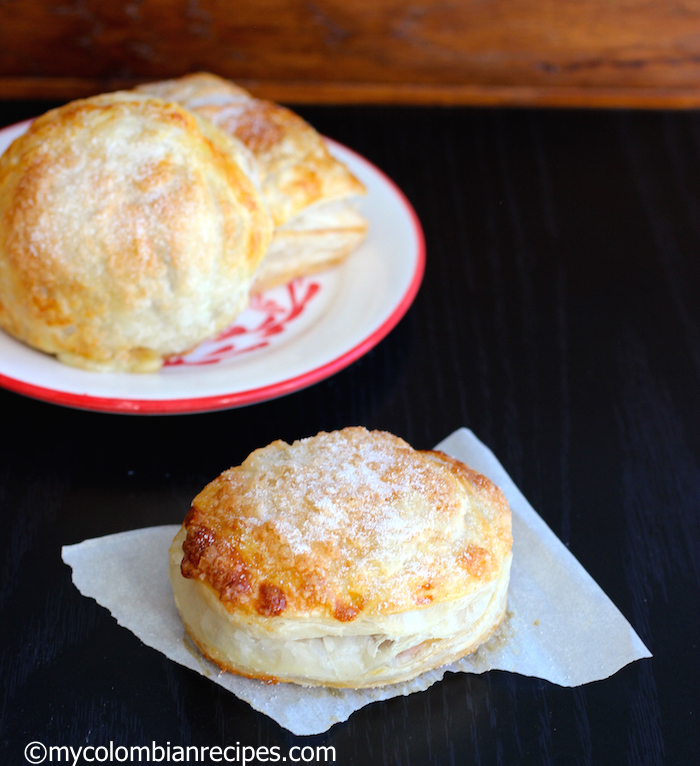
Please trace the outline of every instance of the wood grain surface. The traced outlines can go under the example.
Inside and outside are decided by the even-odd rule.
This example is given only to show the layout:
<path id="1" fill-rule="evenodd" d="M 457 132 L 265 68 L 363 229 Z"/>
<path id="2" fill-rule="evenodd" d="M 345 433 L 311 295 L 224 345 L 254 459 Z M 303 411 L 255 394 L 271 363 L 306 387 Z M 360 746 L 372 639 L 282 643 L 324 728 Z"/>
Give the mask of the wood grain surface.
<path id="1" fill-rule="evenodd" d="M 340 765 L 544 764 L 674 766 L 694 763 L 700 750 L 698 638 L 700 621 L 700 119 L 697 114 L 308 106 L 302 113 L 324 133 L 363 153 L 396 181 L 414 205 L 426 232 L 428 260 L 425 281 L 412 308 L 393 332 L 366 356 L 327 381 L 280 399 L 224 413 L 170 417 L 113 416 L 65 409 L 0 391 L 4 447 L 0 461 L 0 639 L 0 751 L 7 766 L 25 764 L 23 749 L 33 739 L 50 745 L 127 744 L 334 746 Z M 194 494 L 218 473 L 275 438 L 288 440 L 353 424 L 393 431 L 423 450 L 464 424 L 490 446 L 537 510 L 613 600 L 655 655 L 602 681 L 571 690 L 514 674 L 450 675 L 426 692 L 369 706 L 317 738 L 295 737 L 212 683 L 148 649 L 92 600 L 79 596 L 60 557 L 61 545 L 119 531 L 181 521 Z M 0 105 L 0 121 L 10 124 L 50 107 L 48 102 L 16 102 Z"/>
<path id="2" fill-rule="evenodd" d="M 5 0 L 0 3 L 0 98 L 70 98 L 205 69 L 239 81 L 261 96 L 292 103 L 365 103 L 480 104 L 697 107 L 700 103 L 700 3 L 694 0 L 428 0 L 419 3 L 395 0 L 249 0 L 133 0 L 111 3 L 94 0 Z"/>

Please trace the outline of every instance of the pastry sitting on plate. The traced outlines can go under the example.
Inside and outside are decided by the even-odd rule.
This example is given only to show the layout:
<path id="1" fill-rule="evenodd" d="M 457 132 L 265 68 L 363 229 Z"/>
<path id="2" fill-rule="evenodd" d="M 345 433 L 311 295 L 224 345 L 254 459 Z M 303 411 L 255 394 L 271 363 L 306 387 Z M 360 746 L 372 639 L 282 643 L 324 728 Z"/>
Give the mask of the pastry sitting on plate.
<path id="1" fill-rule="evenodd" d="M 420 452 L 390 433 L 348 428 L 287 444 L 281 440 L 253 452 L 241 465 L 224 472 L 199 493 L 170 549 L 170 575 L 176 602 L 186 629 L 200 650 L 224 670 L 257 679 L 352 688 L 372 687 L 404 681 L 470 654 L 496 630 L 505 613 L 511 561 L 511 513 L 504 495 L 487 478 L 441 452 Z"/>
<path id="2" fill-rule="evenodd" d="M 330 154 L 321 136 L 300 117 L 288 109 L 271 102 L 254 98 L 245 90 L 213 74 L 199 73 L 177 79 L 141 85 L 137 91 L 176 101 L 188 109 L 206 117 L 223 130 L 241 140 L 257 158 L 261 173 L 262 188 L 270 209 L 275 228 L 271 246 L 257 273 L 253 290 L 258 292 L 289 281 L 294 277 L 318 272 L 340 262 L 364 240 L 367 227 L 366 219 L 354 208 L 358 198 L 366 192 L 364 186 L 345 166 Z"/>
<path id="3" fill-rule="evenodd" d="M 17 338 L 69 364 L 91 370 L 151 372 L 158 369 L 169 355 L 183 353 L 228 325 L 246 305 L 253 278 L 271 239 L 272 223 L 261 192 L 254 158 L 240 142 L 177 104 L 142 94 L 119 92 L 73 102 L 41 116 L 0 156 L 0 327 Z"/>

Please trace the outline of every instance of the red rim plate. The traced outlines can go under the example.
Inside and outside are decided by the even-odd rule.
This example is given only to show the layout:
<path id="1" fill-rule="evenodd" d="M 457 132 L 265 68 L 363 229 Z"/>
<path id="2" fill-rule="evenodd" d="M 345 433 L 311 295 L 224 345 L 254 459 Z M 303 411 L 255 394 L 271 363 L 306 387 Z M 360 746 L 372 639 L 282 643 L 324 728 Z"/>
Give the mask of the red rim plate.
<path id="1" fill-rule="evenodd" d="M 330 361 L 296 376 L 276 381 L 268 385 L 247 390 L 201 397 L 151 399 L 102 397 L 65 391 L 37 385 L 18 378 L 0 374 L 0 386 L 13 392 L 50 403 L 98 412 L 132 414 L 180 414 L 209 412 L 263 402 L 301 390 L 325 379 L 345 368 L 365 354 L 385 338 L 405 314 L 415 298 L 423 278 L 425 267 L 425 240 L 420 222 L 413 208 L 403 193 L 389 177 L 361 155 L 337 142 L 327 139 L 331 148 L 336 148 L 350 155 L 371 174 L 383 181 L 403 209 L 411 226 L 416 244 L 413 273 L 407 288 L 386 319 L 359 343 Z M 0 134 L 17 131 L 30 124 L 30 120 L 0 129 Z"/>

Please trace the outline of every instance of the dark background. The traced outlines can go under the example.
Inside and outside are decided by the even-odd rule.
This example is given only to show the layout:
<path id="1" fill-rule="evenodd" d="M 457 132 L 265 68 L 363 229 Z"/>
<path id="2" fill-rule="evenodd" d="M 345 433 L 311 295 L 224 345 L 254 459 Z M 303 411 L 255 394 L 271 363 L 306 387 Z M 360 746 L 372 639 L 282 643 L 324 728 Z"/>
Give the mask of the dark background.
<path id="1" fill-rule="evenodd" d="M 3 765 L 24 764 L 24 744 L 36 739 L 48 745 L 157 744 L 334 745 L 340 764 L 692 764 L 700 751 L 699 700 L 700 554 L 700 116 L 695 113 L 496 111 L 457 108 L 307 107 L 299 111 L 320 130 L 365 155 L 397 182 L 417 210 L 427 241 L 427 273 L 415 303 L 395 330 L 364 358 L 328 380 L 279 400 L 219 413 L 162 417 L 110 415 L 70 410 L 0 391 L 2 450 L 0 465 L 0 749 Z M 220 472 L 275 438 L 289 440 L 354 424 L 393 431 L 420 449 L 429 448 L 460 426 L 469 426 L 496 454 L 526 496 L 630 621 L 655 656 L 626 667 L 610 679 L 572 689 L 497 671 L 482 676 L 450 675 L 426 692 L 369 706 L 321 736 L 297 738 L 210 682 L 145 647 L 93 601 L 79 596 L 60 557 L 60 546 L 111 532 L 182 521 L 193 495 Z M 0 102 L 0 125 L 46 111 L 50 102 Z"/>

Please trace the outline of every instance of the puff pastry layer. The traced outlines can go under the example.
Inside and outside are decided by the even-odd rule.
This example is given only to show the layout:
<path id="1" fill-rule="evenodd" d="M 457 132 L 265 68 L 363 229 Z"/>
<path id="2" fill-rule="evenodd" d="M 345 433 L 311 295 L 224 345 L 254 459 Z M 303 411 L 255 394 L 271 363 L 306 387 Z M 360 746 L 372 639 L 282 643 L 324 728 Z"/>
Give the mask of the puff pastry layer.
<path id="1" fill-rule="evenodd" d="M 367 222 L 355 209 L 357 198 L 365 193 L 364 185 L 340 162 L 331 156 L 317 131 L 292 111 L 274 103 L 252 97 L 247 91 L 224 79 L 207 73 L 197 73 L 179 79 L 141 85 L 136 90 L 180 103 L 188 109 L 206 117 L 223 130 L 239 139 L 251 150 L 259 163 L 262 187 L 276 227 L 270 249 L 256 277 L 253 291 L 260 291 L 288 281 L 295 276 L 308 275 L 340 262 L 362 242 L 366 234 Z"/>
<path id="2" fill-rule="evenodd" d="M 159 368 L 166 356 L 187 350 L 229 324 L 246 305 L 253 276 L 269 244 L 273 224 L 259 188 L 254 158 L 244 146 L 207 121 L 176 104 L 140 94 L 119 92 L 74 102 L 41 116 L 0 158 L 0 326 L 13 335 L 69 364 L 96 370 L 152 371 Z"/>
<path id="3" fill-rule="evenodd" d="M 201 650 L 225 670 L 254 678 L 341 687 L 372 687 L 405 680 L 470 653 L 494 631 L 505 613 L 511 556 L 510 510 L 501 492 L 488 479 L 440 452 L 418 452 L 392 434 L 350 428 L 288 444 L 278 441 L 251 454 L 242 465 L 225 472 L 198 495 L 170 551 L 170 574 L 176 602 L 187 630 Z"/>

